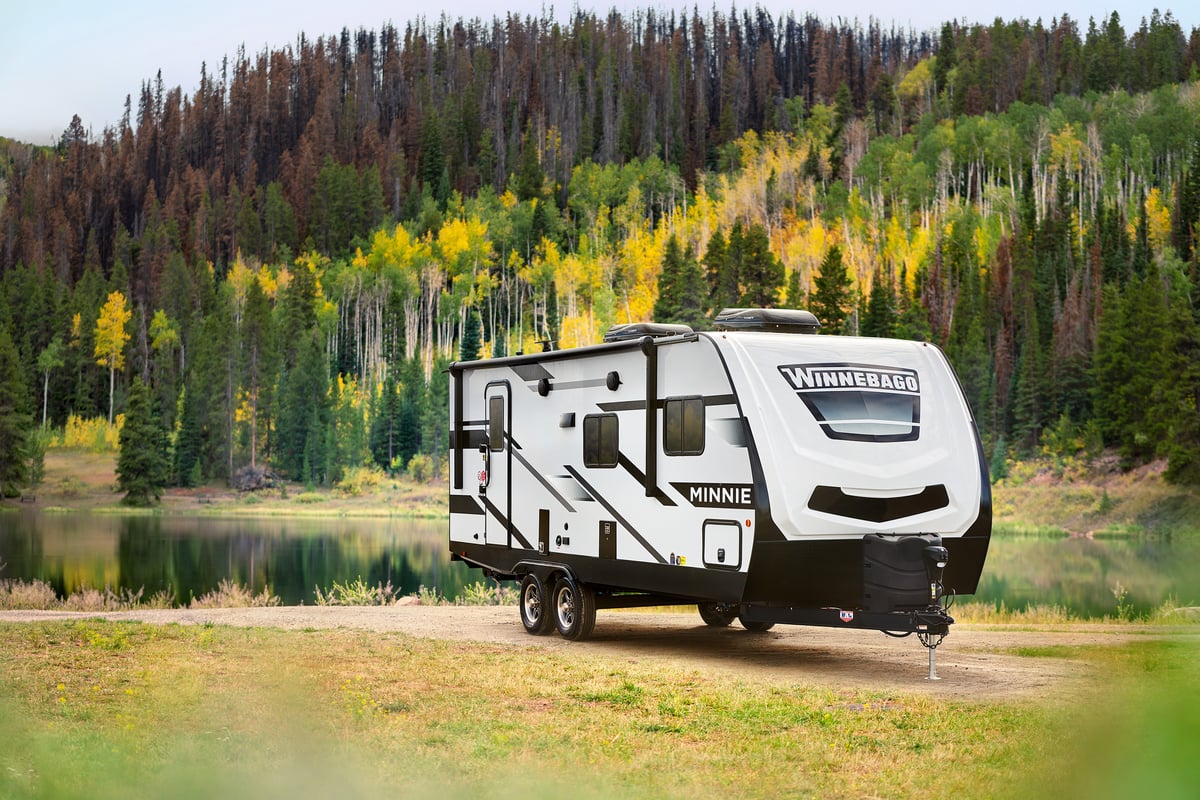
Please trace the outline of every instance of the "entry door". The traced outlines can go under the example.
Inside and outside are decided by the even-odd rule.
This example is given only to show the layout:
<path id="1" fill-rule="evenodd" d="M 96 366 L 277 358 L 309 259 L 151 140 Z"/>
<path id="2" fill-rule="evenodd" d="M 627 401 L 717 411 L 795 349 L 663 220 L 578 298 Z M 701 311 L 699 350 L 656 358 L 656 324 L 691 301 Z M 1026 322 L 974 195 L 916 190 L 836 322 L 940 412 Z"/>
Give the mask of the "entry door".
<path id="1" fill-rule="evenodd" d="M 511 427 L 511 394 L 508 382 L 488 384 L 485 390 L 487 466 L 486 496 L 484 505 L 487 510 L 485 526 L 485 540 L 487 544 L 510 546 L 510 527 L 512 456 L 510 431 Z"/>

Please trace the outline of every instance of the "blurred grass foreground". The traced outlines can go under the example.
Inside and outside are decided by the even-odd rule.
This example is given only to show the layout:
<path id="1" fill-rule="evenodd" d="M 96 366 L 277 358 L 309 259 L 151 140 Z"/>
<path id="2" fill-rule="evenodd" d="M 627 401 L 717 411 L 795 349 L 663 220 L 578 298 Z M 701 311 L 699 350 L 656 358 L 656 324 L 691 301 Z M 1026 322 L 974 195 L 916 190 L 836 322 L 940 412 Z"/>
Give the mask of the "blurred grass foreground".
<path id="1" fill-rule="evenodd" d="M 311 798 L 398 797 L 437 798 L 784 797 L 1195 798 L 1200 788 L 1200 686 L 1197 638 L 1191 625 L 1156 629 L 1141 642 L 1012 650 L 1006 656 L 1077 661 L 1081 679 L 1017 700 L 947 700 L 936 691 L 885 691 L 796 683 L 761 670 L 744 672 L 619 655 L 598 647 L 533 648 L 444 641 L 341 629 L 294 631 L 85 621 L 0 624 L 0 798 Z"/>

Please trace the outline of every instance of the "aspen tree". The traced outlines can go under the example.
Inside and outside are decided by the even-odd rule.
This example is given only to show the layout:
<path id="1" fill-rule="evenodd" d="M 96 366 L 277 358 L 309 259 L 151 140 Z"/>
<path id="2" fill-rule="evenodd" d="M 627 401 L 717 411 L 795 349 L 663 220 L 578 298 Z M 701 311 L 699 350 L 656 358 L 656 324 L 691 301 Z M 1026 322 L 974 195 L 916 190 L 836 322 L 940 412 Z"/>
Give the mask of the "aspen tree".
<path id="1" fill-rule="evenodd" d="M 110 426 L 113 421 L 113 400 L 116 370 L 124 368 L 124 351 L 125 345 L 130 337 L 126 327 L 132 316 L 125 297 L 119 290 L 110 293 L 98 316 L 95 331 L 95 341 L 94 354 L 98 364 L 109 368 L 110 374 L 108 422 Z"/>

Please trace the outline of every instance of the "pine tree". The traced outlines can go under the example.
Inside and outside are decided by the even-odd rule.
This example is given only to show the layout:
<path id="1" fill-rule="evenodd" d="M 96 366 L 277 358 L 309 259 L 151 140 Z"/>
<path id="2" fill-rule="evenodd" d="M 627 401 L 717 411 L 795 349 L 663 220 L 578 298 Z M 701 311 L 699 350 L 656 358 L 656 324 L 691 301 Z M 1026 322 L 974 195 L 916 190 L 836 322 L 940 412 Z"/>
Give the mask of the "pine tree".
<path id="1" fill-rule="evenodd" d="M 947 101 L 951 101 L 953 88 L 951 84 L 950 75 L 957 63 L 956 43 L 954 25 L 946 21 L 942 26 L 937 54 L 935 59 L 934 76 L 935 91 Z"/>
<path id="2" fill-rule="evenodd" d="M 1180 183 L 1176 198 L 1177 206 L 1173 221 L 1173 240 L 1176 250 L 1184 262 L 1192 262 L 1197 249 L 1196 244 L 1197 238 L 1200 234 L 1200 131 L 1194 139 L 1187 171 Z"/>
<path id="3" fill-rule="evenodd" d="M 741 256 L 738 272 L 741 289 L 738 301 L 741 305 L 748 307 L 763 308 L 776 307 L 780 301 L 780 293 L 783 286 L 785 271 L 783 265 L 771 252 L 769 238 L 765 228 L 760 224 L 754 223 L 746 230 L 742 239 Z"/>
<path id="4" fill-rule="evenodd" d="M 459 358 L 464 361 L 478 360 L 481 342 L 482 330 L 480 315 L 478 309 L 473 306 L 467 310 L 460 341 Z"/>
<path id="5" fill-rule="evenodd" d="M 18 352 L 6 325 L 0 325 L 0 499 L 18 495 L 20 486 L 28 479 L 28 449 L 32 423 L 25 409 L 25 387 L 21 372 Z"/>
<path id="6" fill-rule="evenodd" d="M 401 398 L 398 429 L 398 453 L 401 464 L 406 465 L 411 457 L 422 450 L 420 423 L 424 409 L 425 389 L 422 364 L 419 358 L 413 358 L 404 362 L 401 368 L 401 383 L 400 392 Z"/>
<path id="7" fill-rule="evenodd" d="M 198 485 L 202 479 L 203 420 L 204 415 L 203 392 L 198 387 L 200 381 L 196 380 L 197 388 L 193 388 L 192 381 L 186 382 L 181 390 L 179 399 L 172 467 L 172 475 L 175 483 L 180 486 L 189 487 Z"/>
<path id="8" fill-rule="evenodd" d="M 658 284 L 659 294 L 654 307 L 653 317 L 657 322 L 685 324 L 695 329 L 703 328 L 706 321 L 706 308 L 709 300 L 707 284 L 701 266 L 690 243 L 685 251 L 681 248 L 676 237 L 672 235 L 668 240 L 664 253 L 663 262 Z"/>
<path id="9" fill-rule="evenodd" d="M 324 440 L 328 419 L 328 393 L 329 385 L 323 344 L 316 328 L 302 335 L 295 365 L 284 374 L 279 392 L 281 405 L 277 424 L 280 466 L 285 473 L 298 480 L 308 483 L 313 482 L 325 464 Z"/>
<path id="10" fill-rule="evenodd" d="M 708 301 L 707 288 L 702 268 L 696 257 L 693 247 L 689 244 L 685 250 L 680 275 L 677 294 L 678 302 L 677 321 L 698 330 L 704 328 L 706 321 L 706 305 Z"/>
<path id="11" fill-rule="evenodd" d="M 873 281 L 861 328 L 861 335 L 871 337 L 890 337 L 894 335 L 897 323 L 896 303 L 890 280 L 886 277 L 881 269 L 877 269 Z"/>
<path id="12" fill-rule="evenodd" d="M 524 202 L 536 199 L 540 201 L 543 196 L 545 181 L 545 176 L 540 163 L 538 145 L 536 138 L 528 129 L 522 140 L 522 148 L 518 171 L 515 176 L 515 187 L 518 200 Z"/>
<path id="13" fill-rule="evenodd" d="M 809 299 L 809 309 L 822 322 L 822 332 L 834 334 L 841 333 L 851 305 L 851 280 L 842 258 L 840 245 L 834 245 L 827 251 L 819 272 L 814 279 L 814 287 Z"/>
<path id="14" fill-rule="evenodd" d="M 370 448 L 375 461 L 382 469 L 391 470 L 393 462 L 399 451 L 399 428 L 402 402 L 394 375 L 390 371 L 384 382 L 381 393 L 375 404 L 376 408 L 371 427 L 370 438 Z"/>
<path id="15" fill-rule="evenodd" d="M 916 286 L 911 293 L 904 288 L 905 282 L 903 270 L 900 277 L 900 297 L 899 310 L 893 334 L 894 337 L 916 341 L 932 342 L 932 329 L 927 311 L 920 303 Z"/>
<path id="16" fill-rule="evenodd" d="M 805 294 L 800 282 L 800 275 L 799 270 L 795 269 L 788 271 L 785 283 L 785 303 L 788 308 L 796 309 L 800 309 L 804 308 L 806 299 Z"/>
<path id="17" fill-rule="evenodd" d="M 731 228 L 726 245 L 724 258 L 717 275 L 717 286 L 715 295 L 716 309 L 738 306 L 741 295 L 741 274 L 745 258 L 746 242 L 746 231 L 741 221 L 737 221 Z"/>
<path id="18" fill-rule="evenodd" d="M 709 310 L 714 314 L 730 303 L 722 284 L 727 271 L 728 249 L 727 240 L 719 228 L 710 236 L 703 261 L 709 292 L 710 299 Z"/>
<path id="19" fill-rule="evenodd" d="M 658 295 L 655 302 L 653 313 L 654 320 L 664 323 L 675 322 L 679 312 L 681 274 L 683 266 L 683 255 L 677 238 L 673 233 L 666 242 L 658 282 Z"/>
<path id="20" fill-rule="evenodd" d="M 249 446 L 251 467 L 257 467 L 257 454 L 260 447 L 258 434 L 260 425 L 259 416 L 259 407 L 269 407 L 271 398 L 272 372 L 271 367 L 274 361 L 273 342 L 273 323 L 270 306 L 258 280 L 251 280 L 246 294 L 241 335 L 241 362 L 240 366 L 242 386 L 248 396 L 250 439 Z"/>
<path id="21" fill-rule="evenodd" d="M 449 363 L 443 358 L 439 358 L 435 363 L 432 377 L 423 394 L 424 405 L 420 418 L 422 442 L 421 451 L 431 457 L 435 471 L 439 470 L 449 438 L 449 381 L 445 371 Z"/>
<path id="22" fill-rule="evenodd" d="M 125 420 L 119 439 L 119 452 L 116 471 L 118 489 L 126 493 L 122 501 L 125 505 L 146 506 L 159 500 L 167 478 L 167 464 L 164 432 L 154 411 L 150 392 L 139 376 L 134 378 L 130 390 Z"/>
<path id="23" fill-rule="evenodd" d="M 1017 363 L 1012 405 L 1014 445 L 1019 453 L 1027 455 L 1034 453 L 1045 419 L 1044 367 L 1038 332 L 1037 315 L 1029 314 L 1029 322 L 1023 329 L 1020 353 Z"/>

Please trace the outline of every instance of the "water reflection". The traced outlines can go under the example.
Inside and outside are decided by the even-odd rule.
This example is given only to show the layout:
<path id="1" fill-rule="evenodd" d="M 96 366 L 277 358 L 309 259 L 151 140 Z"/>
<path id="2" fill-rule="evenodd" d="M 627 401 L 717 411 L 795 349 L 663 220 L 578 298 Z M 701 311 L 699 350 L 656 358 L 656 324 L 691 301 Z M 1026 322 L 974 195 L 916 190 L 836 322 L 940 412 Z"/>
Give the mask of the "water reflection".
<path id="1" fill-rule="evenodd" d="M 49 515 L 26 513 L 0 515 L 0 577 L 46 580 L 61 596 L 84 587 L 143 590 L 146 596 L 169 590 L 181 604 L 215 589 L 223 578 L 260 592 L 267 587 L 286 604 L 315 603 L 315 591 L 360 578 L 371 585 L 390 582 L 402 595 L 433 587 L 452 599 L 483 575 L 448 557 L 445 520 L 194 518 L 173 516 Z M 1116 614 L 1115 588 L 1119 582 L 1135 612 L 1147 613 L 1170 597 L 1182 605 L 1200 605 L 1200 536 L 1097 539 L 1019 535 L 999 528 L 993 538 L 976 599 L 1020 609 L 1030 604 L 1059 605 L 1082 617 Z"/>
<path id="2" fill-rule="evenodd" d="M 1032 604 L 1059 605 L 1082 617 L 1116 615 L 1118 585 L 1126 593 L 1124 600 L 1136 614 L 1144 614 L 1162 605 L 1169 597 L 1182 606 L 1200 605 L 1200 535 L 1097 538 L 1066 536 L 1034 536 L 1011 533 L 1000 527 L 994 534 L 977 594 L 972 599 L 997 604 L 1002 601 L 1012 610 Z"/>
<path id="3" fill-rule="evenodd" d="M 361 579 L 371 585 L 390 582 L 402 595 L 433 587 L 452 599 L 482 575 L 448 558 L 444 520 L 327 520 L 196 518 L 169 516 L 48 515 L 24 514 L 1 518 L 0 561 L 3 577 L 46 580 L 61 596 L 86 586 L 145 591 L 145 596 L 169 590 L 181 604 L 215 589 L 224 578 L 251 588 L 256 593 L 268 588 L 286 604 L 315 603 L 315 588 L 327 590 L 335 583 Z"/>

